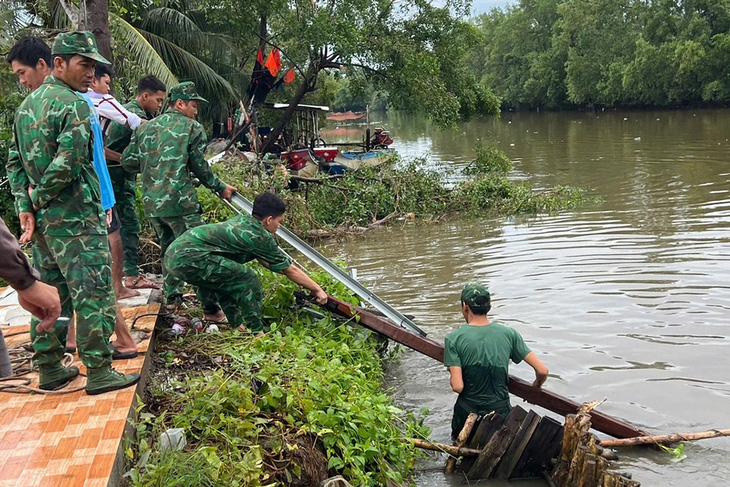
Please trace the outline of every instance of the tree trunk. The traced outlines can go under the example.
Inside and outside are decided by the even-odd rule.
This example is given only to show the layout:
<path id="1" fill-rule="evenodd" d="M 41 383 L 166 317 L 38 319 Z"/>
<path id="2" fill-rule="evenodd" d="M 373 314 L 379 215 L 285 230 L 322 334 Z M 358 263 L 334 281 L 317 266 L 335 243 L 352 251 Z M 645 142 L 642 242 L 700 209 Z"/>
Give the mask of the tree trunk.
<path id="1" fill-rule="evenodd" d="M 612 448 L 626 446 L 651 445 L 656 444 L 664 445 L 677 443 L 685 441 L 693 441 L 726 436 L 730 436 L 730 429 L 718 429 L 701 432 L 691 433 L 674 433 L 666 435 L 643 436 L 631 438 L 617 439 L 608 439 L 600 441 L 600 445 L 604 447 L 610 447 Z"/>
<path id="2" fill-rule="evenodd" d="M 268 139 L 261 149 L 261 153 L 264 155 L 271 145 L 276 141 L 288 122 L 292 119 L 295 109 L 299 104 L 303 98 L 310 90 L 309 79 L 315 80 L 318 74 L 319 70 L 317 70 L 310 76 L 305 76 L 296 93 L 290 101 L 288 106 L 272 131 Z"/>
<path id="3" fill-rule="evenodd" d="M 91 31 L 95 36 L 100 54 L 111 62 L 113 59 L 111 44 L 111 38 L 108 19 L 109 13 L 109 0 L 85 0 L 86 9 L 81 14 L 80 29 Z"/>

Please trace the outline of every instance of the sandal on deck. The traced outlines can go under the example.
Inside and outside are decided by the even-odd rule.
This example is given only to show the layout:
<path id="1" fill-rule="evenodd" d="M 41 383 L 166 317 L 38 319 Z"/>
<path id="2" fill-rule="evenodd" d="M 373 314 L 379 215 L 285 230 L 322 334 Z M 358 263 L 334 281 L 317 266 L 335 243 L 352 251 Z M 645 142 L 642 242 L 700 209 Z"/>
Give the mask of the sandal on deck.
<path id="1" fill-rule="evenodd" d="M 143 276 L 137 276 L 135 277 L 129 276 L 124 278 L 124 283 L 125 287 L 129 289 L 160 289 L 160 286 L 153 282 L 147 279 Z"/>

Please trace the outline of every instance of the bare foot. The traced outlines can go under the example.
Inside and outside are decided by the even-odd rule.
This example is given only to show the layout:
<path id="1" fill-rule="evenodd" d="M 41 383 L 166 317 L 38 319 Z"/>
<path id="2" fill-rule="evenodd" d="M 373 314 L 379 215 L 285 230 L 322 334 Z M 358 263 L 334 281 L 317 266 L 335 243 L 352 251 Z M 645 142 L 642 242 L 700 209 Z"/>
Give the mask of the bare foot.
<path id="1" fill-rule="evenodd" d="M 136 352 L 138 351 L 136 344 L 132 346 L 130 346 L 123 344 L 118 341 L 113 341 L 115 342 L 111 342 L 112 346 L 119 352 L 123 353 Z"/>
<path id="2" fill-rule="evenodd" d="M 120 286 L 116 293 L 117 297 L 118 300 L 139 296 L 140 292 L 135 290 L 126 288 L 127 287 Z"/>
<path id="3" fill-rule="evenodd" d="M 212 315 L 208 314 L 204 315 L 204 319 L 209 322 L 218 324 L 227 322 L 227 318 L 223 311 L 219 310 L 218 312 Z"/>
<path id="4" fill-rule="evenodd" d="M 124 278 L 124 284 L 126 288 L 133 289 L 160 289 L 160 286 L 153 282 L 147 279 L 143 276 L 129 276 Z"/>

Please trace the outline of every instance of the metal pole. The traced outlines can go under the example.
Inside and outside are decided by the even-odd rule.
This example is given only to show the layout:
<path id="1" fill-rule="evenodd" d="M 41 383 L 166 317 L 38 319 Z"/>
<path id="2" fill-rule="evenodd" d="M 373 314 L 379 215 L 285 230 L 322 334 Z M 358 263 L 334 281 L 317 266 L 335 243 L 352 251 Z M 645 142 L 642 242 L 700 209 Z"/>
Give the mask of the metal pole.
<path id="1" fill-rule="evenodd" d="M 409 319 L 369 290 L 359 282 L 297 236 L 282 225 L 276 234 L 301 253 L 351 290 L 366 302 L 382 313 L 395 324 L 423 337 L 428 335 Z M 241 210 L 235 210 L 241 215 L 243 210 L 250 214 L 253 208 L 251 202 L 238 193 L 233 193 L 231 200 L 232 204 Z"/>

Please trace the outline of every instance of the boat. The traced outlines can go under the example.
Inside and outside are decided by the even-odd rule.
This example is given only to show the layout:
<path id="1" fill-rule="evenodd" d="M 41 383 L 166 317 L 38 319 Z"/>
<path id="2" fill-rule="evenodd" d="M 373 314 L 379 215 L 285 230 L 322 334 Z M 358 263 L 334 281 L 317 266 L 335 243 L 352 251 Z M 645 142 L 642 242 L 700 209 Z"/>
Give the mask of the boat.
<path id="1" fill-rule="evenodd" d="M 345 151 L 335 156 L 333 161 L 329 165 L 329 174 L 341 174 L 347 171 L 356 171 L 364 168 L 377 167 L 390 160 L 395 153 L 395 150 L 386 148 L 384 149 L 375 149 L 367 151 Z"/>
<path id="2" fill-rule="evenodd" d="M 291 175 L 306 178 L 313 178 L 319 170 L 320 166 L 312 150 L 306 148 L 287 151 L 281 153 L 281 160 L 286 163 Z"/>

